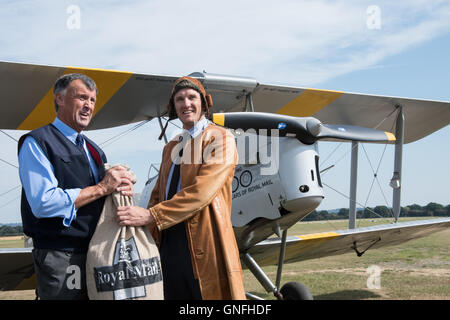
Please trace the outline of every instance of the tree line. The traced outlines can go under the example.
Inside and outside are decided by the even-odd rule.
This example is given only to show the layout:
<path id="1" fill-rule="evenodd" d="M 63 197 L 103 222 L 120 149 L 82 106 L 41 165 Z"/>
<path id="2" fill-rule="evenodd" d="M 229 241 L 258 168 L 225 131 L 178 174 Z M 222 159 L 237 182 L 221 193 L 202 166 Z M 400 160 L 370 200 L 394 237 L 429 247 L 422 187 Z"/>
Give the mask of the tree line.
<path id="1" fill-rule="evenodd" d="M 22 225 L 11 226 L 9 225 L 1 225 L 0 228 L 0 237 L 3 236 L 10 236 L 21 235 L 23 234 L 23 230 Z"/>
<path id="2" fill-rule="evenodd" d="M 441 217 L 450 216 L 450 205 L 444 206 L 437 203 L 431 202 L 426 205 L 422 206 L 415 204 L 409 205 L 401 208 L 400 217 Z M 348 219 L 349 215 L 349 208 L 342 208 L 337 211 L 331 212 L 326 210 L 314 211 L 302 220 L 304 221 L 332 220 L 343 219 Z M 392 209 L 385 206 L 377 206 L 373 208 L 369 207 L 357 210 L 357 219 L 372 218 L 393 218 L 393 213 Z"/>
<path id="3" fill-rule="evenodd" d="M 431 202 L 425 206 L 421 206 L 416 204 L 408 205 L 410 206 L 401 207 L 400 217 L 439 217 L 450 216 L 450 205 L 445 206 L 432 202 Z M 302 220 L 304 221 L 332 220 L 343 219 L 348 219 L 349 213 L 349 208 L 342 208 L 335 212 L 330 212 L 326 210 L 314 211 Z M 392 209 L 385 206 L 377 206 L 373 208 L 368 207 L 357 211 L 357 218 L 392 218 L 393 216 Z M 23 230 L 22 225 L 11 226 L 9 225 L 0 225 L 0 236 L 6 236 L 23 235 Z"/>

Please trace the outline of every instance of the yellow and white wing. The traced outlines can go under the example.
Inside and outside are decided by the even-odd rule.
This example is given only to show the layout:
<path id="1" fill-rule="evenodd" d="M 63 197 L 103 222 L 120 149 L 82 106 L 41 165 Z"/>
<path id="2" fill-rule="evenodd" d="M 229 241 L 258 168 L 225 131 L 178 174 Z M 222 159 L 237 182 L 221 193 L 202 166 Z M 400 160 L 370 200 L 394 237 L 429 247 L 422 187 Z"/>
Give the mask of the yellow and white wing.
<path id="1" fill-rule="evenodd" d="M 255 111 L 275 113 L 299 117 L 313 116 L 324 123 L 337 124 L 345 124 L 377 129 L 383 131 L 392 132 L 395 127 L 397 105 L 402 107 L 405 119 L 404 143 L 409 143 L 420 139 L 444 127 L 450 123 L 450 102 L 445 102 L 371 95 L 314 89 L 277 86 L 260 84 L 255 90 L 253 97 Z"/>
<path id="2" fill-rule="evenodd" d="M 216 77 L 197 72 L 191 75 L 200 79 L 213 97 L 214 105 L 211 112 L 243 111 L 247 100 L 246 95 L 251 92 L 254 107 L 253 111 L 275 113 L 299 117 L 313 116 L 324 123 L 353 125 L 392 132 L 394 126 L 396 106 L 402 106 L 405 119 L 405 131 L 404 142 L 408 143 L 422 138 L 450 124 L 450 103 L 446 102 L 359 94 L 325 90 L 291 87 L 257 83 L 256 80 L 228 76 Z M 89 129 L 97 129 L 117 126 L 149 119 L 165 114 L 170 91 L 173 82 L 178 76 L 149 75 L 122 71 L 68 67 L 47 66 L 5 62 L 0 62 L 0 95 L 2 99 L 0 111 L 0 129 L 17 129 L 30 130 L 53 121 L 55 114 L 52 90 L 55 80 L 63 74 L 78 72 L 86 74 L 95 80 L 99 89 L 95 113 Z"/>
<path id="3" fill-rule="evenodd" d="M 436 218 L 438 219 L 423 220 L 379 225 L 368 227 L 311 234 L 300 236 L 291 236 L 287 237 L 285 257 L 285 263 L 289 263 L 328 256 L 344 254 L 350 252 L 357 252 L 361 253 L 368 249 L 373 249 L 403 243 L 410 240 L 426 236 L 432 233 L 444 230 L 450 227 L 450 218 Z M 248 251 L 259 265 L 264 266 L 278 264 L 281 240 L 280 238 L 273 238 L 261 242 L 252 247 Z"/>
<path id="4" fill-rule="evenodd" d="M 82 73 L 91 77 L 96 83 L 99 90 L 94 116 L 89 129 L 98 129 L 118 126 L 148 119 L 159 115 L 165 112 L 172 83 L 176 78 L 168 76 L 142 75 L 128 72 L 70 67 L 58 67 L 4 62 L 0 62 L 0 95 L 2 99 L 0 111 L 0 128 L 5 129 L 31 130 L 52 122 L 56 114 L 53 99 L 53 86 L 57 78 L 64 74 L 75 73 Z"/>

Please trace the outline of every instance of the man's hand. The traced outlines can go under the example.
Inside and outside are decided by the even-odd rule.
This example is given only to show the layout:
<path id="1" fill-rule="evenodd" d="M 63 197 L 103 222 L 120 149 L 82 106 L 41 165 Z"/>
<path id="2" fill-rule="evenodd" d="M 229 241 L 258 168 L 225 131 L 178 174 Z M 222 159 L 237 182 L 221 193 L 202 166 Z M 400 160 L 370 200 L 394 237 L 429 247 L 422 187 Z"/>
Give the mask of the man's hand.
<path id="1" fill-rule="evenodd" d="M 136 206 L 122 206 L 117 208 L 117 219 L 118 223 L 122 226 L 141 226 L 150 225 L 149 227 L 153 228 L 155 225 L 155 220 L 153 216 L 148 209 Z"/>
<path id="2" fill-rule="evenodd" d="M 123 183 L 117 188 L 116 189 L 117 192 L 121 192 L 124 196 L 128 196 L 132 197 L 134 192 L 133 186 L 134 182 L 131 181 L 133 180 L 127 180 L 127 181 Z"/>
<path id="3" fill-rule="evenodd" d="M 96 185 L 87 187 L 81 190 L 80 194 L 75 201 L 75 207 L 79 208 L 100 198 L 108 195 L 116 191 L 120 192 L 126 196 L 133 196 L 133 182 L 135 182 L 134 174 L 133 174 L 126 168 L 122 166 L 115 166 L 106 171 L 105 177 Z"/>
<path id="4" fill-rule="evenodd" d="M 98 184 L 103 190 L 105 195 L 109 195 L 115 191 L 118 191 L 127 196 L 133 196 L 133 184 L 130 172 L 125 167 L 121 166 L 115 166 L 107 170 L 104 178 Z"/>

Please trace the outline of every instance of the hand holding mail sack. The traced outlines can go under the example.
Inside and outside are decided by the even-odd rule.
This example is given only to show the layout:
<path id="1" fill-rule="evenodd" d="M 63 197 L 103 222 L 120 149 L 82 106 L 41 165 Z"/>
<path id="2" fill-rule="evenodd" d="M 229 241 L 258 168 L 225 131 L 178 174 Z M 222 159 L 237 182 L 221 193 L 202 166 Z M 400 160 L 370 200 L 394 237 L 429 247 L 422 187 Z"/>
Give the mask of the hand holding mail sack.
<path id="1" fill-rule="evenodd" d="M 163 300 L 163 283 L 159 252 L 154 240 L 146 227 L 139 227 L 121 226 L 117 223 L 116 216 L 117 207 L 133 205 L 132 197 L 123 195 L 119 192 L 115 191 L 105 199 L 104 207 L 89 246 L 86 265 L 86 272 L 88 295 L 91 300 L 121 300 L 125 299 L 142 300 Z M 104 166 L 108 169 L 109 165 Z M 135 178 L 134 174 L 130 171 Z"/>

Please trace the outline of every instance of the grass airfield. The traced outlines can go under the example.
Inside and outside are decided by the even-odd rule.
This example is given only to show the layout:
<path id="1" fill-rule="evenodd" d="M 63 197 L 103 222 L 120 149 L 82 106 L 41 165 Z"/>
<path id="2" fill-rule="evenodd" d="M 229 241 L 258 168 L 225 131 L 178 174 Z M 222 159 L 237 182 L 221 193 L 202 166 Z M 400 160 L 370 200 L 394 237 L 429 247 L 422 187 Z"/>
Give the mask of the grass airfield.
<path id="1" fill-rule="evenodd" d="M 450 229 L 426 237 L 413 240 L 399 245 L 370 250 L 360 257 L 353 253 L 303 261 L 284 265 L 283 269 L 282 284 L 292 281 L 299 281 L 308 287 L 315 300 L 450 300 Z M 298 223 L 287 231 L 289 236 L 344 229 L 348 227 L 348 220 L 332 220 L 330 221 L 304 222 Z M 248 270 L 244 270 L 244 279 L 247 291 L 267 299 L 275 299 L 272 294 L 268 294 Z M 363 219 L 357 221 L 356 227 L 364 227 L 378 224 L 391 223 L 392 219 Z M 373 265 L 380 271 L 379 280 L 379 289 L 370 289 L 373 285 L 369 278 L 373 269 L 367 269 Z M 277 266 L 269 266 L 262 268 L 271 280 L 275 282 Z M 400 218 L 399 222 L 413 220 L 412 218 Z"/>

